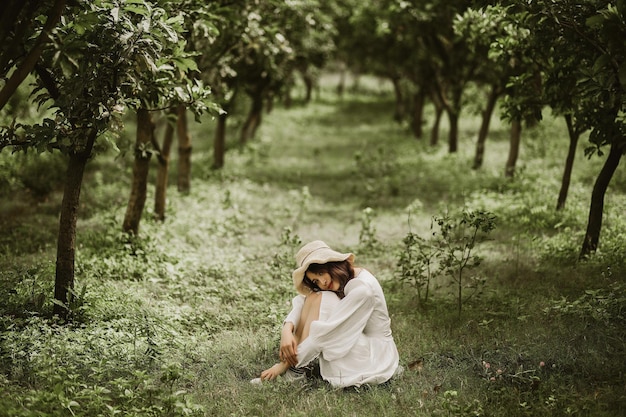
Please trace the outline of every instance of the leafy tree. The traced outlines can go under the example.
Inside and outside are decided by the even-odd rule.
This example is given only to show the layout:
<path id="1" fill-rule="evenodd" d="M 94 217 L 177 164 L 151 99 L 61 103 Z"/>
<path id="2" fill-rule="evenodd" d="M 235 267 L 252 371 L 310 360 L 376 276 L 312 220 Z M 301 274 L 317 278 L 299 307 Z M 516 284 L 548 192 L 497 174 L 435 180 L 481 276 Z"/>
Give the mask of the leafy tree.
<path id="1" fill-rule="evenodd" d="M 202 21 L 194 26 L 189 36 L 195 49 L 199 51 L 198 65 L 202 78 L 207 85 L 211 86 L 215 99 L 223 110 L 218 117 L 214 141 L 214 160 L 213 167 L 218 169 L 224 166 L 226 124 L 234 108 L 235 100 L 243 92 L 251 98 L 251 106 L 241 131 L 240 142 L 244 143 L 252 137 L 261 122 L 264 100 L 268 97 L 270 90 L 279 88 L 288 75 L 286 64 L 293 59 L 293 49 L 285 34 L 285 25 L 280 23 L 290 8 L 305 7 L 298 3 L 286 3 L 274 1 L 260 2 L 241 2 L 219 1 L 210 4 L 207 12 L 213 19 L 212 26 L 208 26 Z"/>
<path id="2" fill-rule="evenodd" d="M 298 3 L 287 3 L 270 1 L 251 4 L 249 8 L 245 10 L 248 26 L 242 37 L 243 42 L 239 52 L 241 57 L 233 67 L 237 75 L 237 82 L 241 87 L 242 91 L 250 98 L 250 107 L 241 129 L 240 138 L 240 144 L 244 144 L 254 137 L 257 130 L 261 123 L 265 101 L 272 91 L 276 91 L 280 89 L 288 78 L 290 74 L 289 68 L 294 58 L 294 51 L 289 39 L 285 34 L 285 22 L 281 20 L 284 14 L 290 15 L 292 5 L 298 6 Z"/>
<path id="3" fill-rule="evenodd" d="M 202 70 L 200 66 L 203 48 L 198 47 L 197 39 L 202 39 L 203 44 L 213 44 L 220 33 L 215 25 L 220 16 L 216 14 L 221 9 L 219 2 L 206 2 L 198 0 L 186 0 L 178 2 L 161 1 L 171 15 L 184 16 L 184 27 L 180 34 L 185 40 L 185 47 L 190 54 L 185 58 L 190 68 L 194 67 L 194 76 L 202 80 Z M 179 192 L 186 193 L 190 192 L 191 176 L 191 163 L 192 145 L 187 122 L 187 106 L 180 104 L 177 109 L 169 114 L 168 119 L 173 123 L 175 119 L 178 142 L 178 158 L 177 187 Z M 159 176 L 160 180 L 157 184 L 158 199 L 155 204 L 157 218 L 164 218 L 164 213 L 166 185 L 163 180 L 167 178 L 167 174 L 170 148 L 173 135 L 168 133 L 169 125 L 165 132 L 163 145 L 157 154 L 159 165 Z M 213 104 L 208 105 L 214 113 L 224 113 L 213 93 L 212 100 Z M 167 154 L 162 153 L 166 150 Z"/>
<path id="4" fill-rule="evenodd" d="M 197 59 L 202 78 L 211 87 L 215 98 L 224 111 L 218 117 L 214 140 L 214 158 L 213 167 L 218 169 L 224 166 L 226 124 L 235 107 L 235 100 L 245 93 L 250 99 L 250 108 L 241 130 L 240 142 L 244 143 L 253 137 L 261 122 L 263 110 L 266 102 L 290 84 L 295 70 L 303 73 L 306 78 L 310 77 L 311 67 L 322 67 L 333 48 L 332 39 L 333 30 L 329 15 L 332 3 L 267 1 L 263 2 L 241 2 L 217 1 L 209 4 L 206 13 L 212 17 L 212 26 L 208 27 L 204 22 L 194 23 L 190 38 L 195 49 L 201 52 Z"/>
<path id="5" fill-rule="evenodd" d="M 531 40 L 532 56 L 541 70 L 543 78 L 543 102 L 550 106 L 554 114 L 561 116 L 565 119 L 569 140 L 569 144 L 560 186 L 556 209 L 560 210 L 565 207 L 576 151 L 581 134 L 588 130 L 590 126 L 584 115 L 585 102 L 586 98 L 577 92 L 579 62 L 577 54 L 572 54 L 568 44 L 570 41 L 565 33 L 551 25 L 541 25 L 533 28 Z M 545 39 L 552 39 L 550 45 L 546 48 Z M 555 29 L 560 31 L 560 35 L 554 33 Z M 541 33 L 545 29 L 549 33 Z"/>
<path id="6" fill-rule="evenodd" d="M 156 220 L 161 221 L 165 221 L 165 216 L 167 197 L 167 192 L 169 169 L 170 154 L 174 139 L 174 131 L 178 124 L 178 108 L 169 111 L 166 117 L 167 122 L 163 136 L 163 140 L 160 145 L 157 155 L 157 171 L 155 187 L 154 206 L 154 215 Z M 185 111 L 184 105 L 180 107 Z"/>
<path id="7" fill-rule="evenodd" d="M 533 125 L 542 118 L 541 111 L 544 104 L 542 97 L 542 75 L 534 54 L 531 41 L 531 25 L 527 20 L 527 15 L 519 12 L 514 6 L 495 6 L 479 10 L 478 15 L 488 27 L 493 23 L 496 27 L 491 29 L 491 38 L 488 42 L 487 60 L 494 67 L 485 73 L 492 84 L 491 88 L 492 94 L 502 92 L 504 97 L 503 104 L 503 118 L 511 122 L 509 152 L 505 167 L 505 177 L 514 177 L 520 147 L 523 122 Z M 478 167 L 484 151 L 484 137 L 480 136 L 478 143 L 474 166 Z M 483 119 L 483 129 L 486 124 Z"/>
<path id="8" fill-rule="evenodd" d="M 431 143 L 435 144 L 438 140 L 439 121 L 444 110 L 448 116 L 450 124 L 448 147 L 450 152 L 456 152 L 458 145 L 458 124 L 463 105 L 463 93 L 467 84 L 473 79 L 478 65 L 477 56 L 473 54 L 464 38 L 455 35 L 453 25 L 455 17 L 465 11 L 473 3 L 465 0 L 446 1 L 432 0 L 426 2 L 386 0 L 377 3 L 372 8 L 377 30 L 381 37 L 379 59 L 392 69 L 387 72 L 393 75 L 398 72 L 412 83 L 412 125 L 415 136 L 419 138 L 422 134 L 423 107 L 426 97 L 431 97 L 436 110 L 435 119 L 431 133 Z"/>
<path id="9" fill-rule="evenodd" d="M 434 75 L 434 93 L 446 112 L 449 120 L 449 129 L 448 148 L 451 153 L 456 152 L 458 148 L 458 124 L 463 105 L 462 101 L 463 93 L 468 82 L 473 79 L 476 68 L 476 63 L 464 40 L 454 36 L 453 31 L 453 20 L 457 13 L 461 13 L 466 5 L 464 1 L 453 3 L 446 2 L 438 5 L 441 9 L 434 13 L 429 23 L 441 29 L 435 36 L 429 36 L 425 38 L 425 44 L 434 58 L 431 63 Z"/>
<path id="10" fill-rule="evenodd" d="M 519 1 L 519 5 L 529 16 L 541 37 L 535 41 L 548 45 L 555 44 L 560 46 L 559 54 L 568 52 L 571 59 L 575 59 L 575 88 L 571 90 L 572 82 L 571 77 L 551 77 L 552 88 L 569 89 L 575 100 L 565 99 L 556 101 L 564 108 L 569 107 L 580 126 L 591 126 L 590 141 L 592 145 L 587 151 L 588 155 L 604 155 L 603 148 L 609 146 L 609 153 L 593 187 L 587 227 L 580 254 L 581 258 L 589 255 L 597 250 L 601 230 L 605 195 L 613 175 L 626 148 L 626 125 L 624 114 L 626 107 L 626 51 L 623 40 L 626 35 L 626 2 L 622 0 L 612 1 L 577 1 L 569 0 L 557 2 L 544 0 L 529 2 Z"/>
<path id="11" fill-rule="evenodd" d="M 141 49 L 139 63 L 143 71 L 134 77 L 135 87 L 131 93 L 133 99 L 129 104 L 136 109 L 137 119 L 137 129 L 132 188 L 123 224 L 123 231 L 137 235 L 146 199 L 147 179 L 152 152 L 161 153 L 154 134 L 155 127 L 151 115 L 153 111 L 171 107 L 177 108 L 181 104 L 191 105 L 198 114 L 205 110 L 204 100 L 207 92 L 200 83 L 192 78 L 192 73 L 198 68 L 186 48 L 186 41 L 180 34 L 184 28 L 184 15 L 180 14 L 170 17 L 165 9 L 143 2 L 142 7 L 133 6 L 124 25 L 126 31 L 121 34 L 132 39 L 135 28 L 147 35 L 133 46 Z M 185 130 L 179 135 L 180 145 L 190 152 L 189 140 Z M 181 122 L 179 126 L 186 126 L 184 106 L 176 112 Z M 185 172 L 178 177 L 188 180 L 189 174 Z M 188 182 L 181 187 L 188 190 Z"/>
<path id="12" fill-rule="evenodd" d="M 58 151 L 68 156 L 68 161 L 58 234 L 54 314 L 68 316 L 74 285 L 75 243 L 77 216 L 85 166 L 97 151 L 96 140 L 100 138 L 103 146 L 114 141 L 114 134 L 122 125 L 121 120 L 127 106 L 138 108 L 138 117 L 145 117 L 145 108 L 141 104 L 157 101 L 157 91 L 150 88 L 150 83 L 159 84 L 159 80 L 146 74 L 160 75 L 164 72 L 176 72 L 177 67 L 154 59 L 163 41 L 166 46 L 175 35 L 175 31 L 170 31 L 164 15 L 159 13 L 146 1 L 74 1 L 54 31 L 50 31 L 50 40 L 42 51 L 35 72 L 34 98 L 39 105 L 49 109 L 50 117 L 44 117 L 40 123 L 29 125 L 19 123 L 3 128 L 0 140 L 0 148 L 11 147 L 15 150 Z M 31 37 L 31 33 L 23 33 L 22 38 L 13 40 L 26 44 Z M 153 23 L 161 29 L 152 34 L 152 22 L 148 17 L 158 19 Z M 180 88 L 170 93 L 184 95 L 185 90 Z M 165 37 L 156 42 L 155 37 L 159 34 Z M 149 97 L 148 91 L 155 95 Z"/>
<path id="13" fill-rule="evenodd" d="M 243 59 L 242 50 L 243 35 L 248 27 L 248 19 L 244 18 L 244 11 L 246 7 L 246 2 L 231 2 L 226 0 L 212 2 L 203 9 L 204 15 L 188 20 L 194 24 L 188 30 L 188 39 L 193 49 L 199 52 L 196 58 L 201 79 L 207 85 L 211 87 L 214 101 L 219 104 L 222 110 L 217 118 L 217 124 L 213 141 L 213 168 L 218 169 L 224 166 L 226 146 L 226 130 L 227 122 L 233 110 L 239 87 L 237 83 L 237 73 L 234 68 L 238 60 Z M 196 4 L 205 2 L 196 0 L 192 0 L 186 3 Z"/>
<path id="14" fill-rule="evenodd" d="M 288 40 L 292 53 L 279 69 L 279 81 L 269 96 L 280 95 L 284 98 L 286 107 L 291 103 L 290 91 L 294 83 L 294 79 L 297 74 L 301 75 L 305 88 L 304 102 L 308 103 L 311 99 L 317 76 L 320 70 L 325 67 L 335 50 L 336 31 L 334 18 L 339 9 L 335 0 L 311 0 L 306 2 L 285 2 L 279 6 L 280 10 L 272 24 L 279 28 L 281 34 Z"/>
<path id="15" fill-rule="evenodd" d="M 515 49 L 511 48 L 505 49 L 492 50 L 492 46 L 501 45 L 505 40 L 510 43 L 525 37 L 529 30 L 515 25 L 508 16 L 511 12 L 510 8 L 498 5 L 477 9 L 468 9 L 463 14 L 458 16 L 454 23 L 454 28 L 457 35 L 465 39 L 471 52 L 477 59 L 477 66 L 474 80 L 477 84 L 488 88 L 487 98 L 482 113 L 482 120 L 478 135 L 474 160 L 473 169 L 479 169 L 483 164 L 485 145 L 489 130 L 490 123 L 498 98 L 504 93 L 509 76 L 512 75 L 512 63 L 516 61 L 511 54 Z"/>
<path id="16" fill-rule="evenodd" d="M 339 12 L 335 13 L 335 20 L 337 28 L 337 37 L 335 41 L 338 49 L 338 57 L 356 72 L 367 72 L 391 80 L 393 85 L 396 99 L 394 117 L 397 121 L 401 121 L 405 116 L 406 111 L 405 92 L 402 85 L 403 73 L 403 63 L 413 47 L 404 27 L 398 20 L 397 6 L 394 1 L 384 0 L 372 2 L 357 2 L 343 1 L 339 6 Z"/>

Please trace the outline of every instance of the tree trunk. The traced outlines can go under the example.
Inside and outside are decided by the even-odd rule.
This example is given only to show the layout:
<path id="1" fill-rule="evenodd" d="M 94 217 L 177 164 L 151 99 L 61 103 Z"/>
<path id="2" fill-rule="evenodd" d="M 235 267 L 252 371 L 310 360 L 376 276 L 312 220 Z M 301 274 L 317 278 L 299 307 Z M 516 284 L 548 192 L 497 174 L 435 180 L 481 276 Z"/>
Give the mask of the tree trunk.
<path id="1" fill-rule="evenodd" d="M 158 166 L 155 193 L 155 218 L 160 221 L 164 221 L 165 217 L 166 200 L 169 170 L 169 163 L 171 148 L 174 138 L 174 127 L 173 122 L 168 120 L 160 153 L 158 155 Z"/>
<path id="2" fill-rule="evenodd" d="M 425 97 L 425 93 L 423 87 L 420 87 L 413 97 L 413 113 L 412 128 L 415 138 L 421 139 L 423 135 L 423 120 Z"/>
<path id="3" fill-rule="evenodd" d="M 304 98 L 305 103 L 309 103 L 311 101 L 314 84 L 314 80 L 312 75 L 307 71 L 303 71 L 302 74 L 303 81 L 305 86 L 305 100 Z"/>
<path id="4" fill-rule="evenodd" d="M 405 110 L 404 95 L 402 90 L 400 81 L 401 81 L 400 77 L 392 76 L 391 79 L 394 90 L 395 98 L 395 103 L 394 120 L 401 123 L 404 119 L 406 111 Z"/>
<path id="5" fill-rule="evenodd" d="M 192 151 L 191 138 L 188 131 L 187 114 L 186 106 L 180 105 L 177 110 L 177 135 L 179 144 L 178 153 L 178 179 L 177 183 L 178 191 L 182 193 L 189 193 L 190 189 L 191 175 L 191 157 Z"/>
<path id="6" fill-rule="evenodd" d="M 240 144 L 244 145 L 253 138 L 259 125 L 261 124 L 263 107 L 263 90 L 260 91 L 256 91 L 251 95 L 252 101 L 251 107 L 247 118 L 242 127 L 240 138 Z"/>
<path id="7" fill-rule="evenodd" d="M 339 66 L 339 78 L 338 83 L 336 88 L 337 94 L 338 95 L 340 99 L 342 99 L 344 94 L 345 88 L 347 67 L 345 63 L 341 62 Z"/>
<path id="8" fill-rule="evenodd" d="M 458 127 L 459 115 L 456 111 L 451 109 L 447 111 L 450 127 L 448 144 L 449 146 L 449 153 L 453 153 L 457 152 L 458 148 Z"/>
<path id="9" fill-rule="evenodd" d="M 462 103 L 463 85 L 455 85 L 452 91 L 452 103 L 443 103 L 447 111 L 450 125 L 449 138 L 449 153 L 456 153 L 458 150 L 458 141 L 459 123 L 462 107 Z"/>
<path id="10" fill-rule="evenodd" d="M 275 94 L 272 92 L 269 93 L 266 99 L 266 112 L 267 114 L 271 114 L 274 108 Z"/>
<path id="11" fill-rule="evenodd" d="M 568 113 L 565 117 L 569 135 L 569 139 L 570 141 L 564 170 L 562 178 L 561 186 L 558 198 L 556 210 L 562 210 L 565 206 L 566 201 L 571 178 L 571 175 L 575 158 L 577 145 L 579 139 L 580 133 L 575 130 L 572 121 L 572 117 Z"/>
<path id="12" fill-rule="evenodd" d="M 148 110 L 141 108 L 137 111 L 137 127 L 134 164 L 133 171 L 133 179 L 131 188 L 131 192 L 123 224 L 123 231 L 134 235 L 138 234 L 140 222 L 146 200 L 147 180 L 151 155 L 147 148 L 152 143 L 154 132 L 154 125 Z"/>
<path id="13" fill-rule="evenodd" d="M 439 139 L 439 134 L 441 118 L 443 113 L 443 106 L 439 99 L 433 94 L 432 99 L 435 109 L 435 116 L 433 124 L 431 128 L 430 143 L 431 146 L 437 146 Z"/>
<path id="14" fill-rule="evenodd" d="M 57 246 L 57 253 L 54 298 L 60 303 L 53 306 L 53 314 L 66 318 L 70 312 L 67 308 L 71 303 L 74 286 L 75 266 L 75 250 L 76 228 L 81 189 L 85 167 L 91 155 L 96 136 L 95 131 L 89 136 L 84 150 L 70 155 L 68 163 L 60 216 Z"/>
<path id="15" fill-rule="evenodd" d="M 602 223 L 604 200 L 605 193 L 614 174 L 619 164 L 622 154 L 620 147 L 616 140 L 611 145 L 609 154 L 597 178 L 593 188 L 590 207 L 587 229 L 580 254 L 581 259 L 596 251 L 598 246 Z"/>
<path id="16" fill-rule="evenodd" d="M 225 156 L 225 142 L 226 130 L 228 114 L 225 113 L 218 116 L 217 124 L 215 132 L 214 141 L 214 156 L 213 169 L 219 169 L 223 168 L 224 164 Z"/>
<path id="17" fill-rule="evenodd" d="M 505 178 L 513 178 L 515 173 L 516 163 L 519 155 L 519 151 L 521 139 L 521 135 L 522 127 L 521 120 L 517 119 L 512 121 L 511 125 L 510 138 L 510 142 L 509 153 L 505 168 Z"/>
<path id="18" fill-rule="evenodd" d="M 486 105 L 482 113 L 482 121 L 477 140 L 475 157 L 474 160 L 473 169 L 477 169 L 481 168 L 484 160 L 485 145 L 489 130 L 490 123 L 492 116 L 499 94 L 499 88 L 493 85 L 488 96 Z"/>

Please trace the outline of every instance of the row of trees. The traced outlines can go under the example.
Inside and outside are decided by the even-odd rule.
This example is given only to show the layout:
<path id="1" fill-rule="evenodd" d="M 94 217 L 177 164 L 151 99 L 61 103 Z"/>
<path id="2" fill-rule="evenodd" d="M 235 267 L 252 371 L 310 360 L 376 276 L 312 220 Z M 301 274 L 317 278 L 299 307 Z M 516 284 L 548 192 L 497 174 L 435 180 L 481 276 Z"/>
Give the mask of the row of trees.
<path id="1" fill-rule="evenodd" d="M 506 176 L 513 177 L 520 145 L 523 124 L 539 123 L 544 107 L 565 118 L 569 139 L 557 209 L 562 209 L 565 205 L 578 140 L 582 133 L 590 131 L 591 146 L 586 150 L 590 157 L 594 152 L 602 157 L 605 148 L 610 148 L 604 166 L 598 175 L 592 194 L 586 235 L 579 256 L 584 257 L 597 250 L 601 228 L 604 197 L 612 177 L 626 148 L 626 126 L 624 116 L 626 108 L 626 48 L 623 42 L 626 31 L 626 2 L 622 0 L 514 0 L 492 1 L 439 0 L 421 1 L 380 0 L 358 4 L 350 19 L 358 24 L 345 26 L 354 34 L 342 38 L 352 47 L 343 49 L 349 62 L 391 79 L 396 87 L 396 118 L 405 117 L 408 110 L 416 138 L 422 136 L 424 102 L 429 98 L 436 109 L 431 132 L 431 144 L 437 144 L 441 113 L 445 112 L 449 121 L 448 149 L 455 153 L 458 147 L 458 122 L 467 98 L 464 93 L 471 82 L 485 92 L 482 124 L 477 138 L 474 169 L 481 167 L 492 114 L 499 99 L 503 109 L 503 117 L 511 123 L 510 149 L 505 171 Z"/>
<path id="2" fill-rule="evenodd" d="M 129 113 L 135 115 L 137 126 L 134 154 L 133 180 L 123 226 L 125 232 L 137 235 L 145 202 L 148 172 L 152 155 L 157 155 L 158 165 L 155 210 L 158 218 L 164 219 L 169 160 L 175 129 L 179 140 L 179 191 L 189 191 L 191 140 L 187 130 L 187 113 L 190 109 L 197 117 L 207 110 L 217 117 L 215 144 L 215 169 L 224 165 L 226 121 L 236 97 L 244 93 L 250 97 L 251 107 L 239 139 L 243 144 L 253 136 L 261 121 L 264 106 L 272 96 L 291 84 L 297 70 L 309 81 L 311 66 L 322 66 L 332 46 L 333 25 L 324 9 L 316 2 L 255 1 L 147 0 L 51 0 L 38 2 L 9 0 L 0 5 L 0 75 L 4 81 L 0 86 L 0 108 L 5 114 L 6 125 L 0 133 L 0 150 L 7 148 L 17 151 L 61 152 L 68 160 L 58 235 L 54 313 L 64 316 L 73 295 L 76 227 L 80 195 L 86 164 L 103 149 L 118 148 L 118 136 Z M 35 118 L 18 119 L 19 108 L 25 106 L 22 89 L 41 110 Z M 156 116 L 168 119 L 162 141 L 156 140 Z"/>
<path id="3" fill-rule="evenodd" d="M 9 116 L 17 114 L 11 101 L 19 87 L 26 90 L 42 110 L 39 120 L 9 120 L 0 135 L 0 149 L 54 151 L 69 156 L 58 239 L 55 297 L 59 302 L 55 311 L 63 315 L 74 285 L 74 246 L 77 211 L 85 165 L 104 147 L 114 147 L 124 118 L 130 109 L 137 119 L 133 181 L 123 227 L 126 232 L 137 235 L 146 197 L 146 185 L 151 156 L 155 154 L 158 164 L 155 210 L 157 218 L 164 219 L 170 151 L 177 131 L 179 158 L 179 191 L 188 192 L 192 143 L 186 127 L 188 109 L 197 115 L 210 110 L 215 116 L 214 168 L 219 169 L 225 164 L 226 126 L 238 97 L 247 96 L 250 107 L 240 132 L 239 143 L 251 140 L 275 97 L 289 103 L 289 91 L 297 73 L 304 80 L 310 100 L 315 72 L 332 60 L 358 73 L 368 72 L 391 79 L 396 91 L 395 119 L 409 118 L 415 137 L 423 137 L 424 106 L 429 100 L 436 110 L 431 129 L 431 144 L 437 144 L 441 117 L 446 113 L 449 123 L 448 150 L 455 153 L 458 148 L 458 124 L 467 100 L 466 87 L 472 83 L 485 93 L 482 124 L 476 143 L 475 169 L 481 168 L 490 121 L 499 99 L 511 126 L 511 145 L 505 175 L 513 176 L 524 123 L 538 123 L 545 106 L 566 119 L 570 141 L 557 208 L 564 207 L 578 137 L 589 129 L 594 152 L 601 154 L 606 146 L 611 149 L 593 190 L 587 233 L 580 252 L 583 257 L 596 250 L 599 240 L 605 191 L 624 151 L 624 122 L 626 69 L 623 41 L 626 30 L 624 0 L 505 0 L 501 1 L 435 0 L 420 1 L 390 0 L 320 0 L 298 1 L 264 0 L 183 0 L 176 2 L 157 0 L 51 0 L 36 2 L 7 0 L 0 7 L 0 74 L 4 81 L 0 90 L 0 109 Z M 161 143 L 155 138 L 156 115 L 168 119 Z M 25 79 L 33 79 L 32 88 L 24 87 Z"/>

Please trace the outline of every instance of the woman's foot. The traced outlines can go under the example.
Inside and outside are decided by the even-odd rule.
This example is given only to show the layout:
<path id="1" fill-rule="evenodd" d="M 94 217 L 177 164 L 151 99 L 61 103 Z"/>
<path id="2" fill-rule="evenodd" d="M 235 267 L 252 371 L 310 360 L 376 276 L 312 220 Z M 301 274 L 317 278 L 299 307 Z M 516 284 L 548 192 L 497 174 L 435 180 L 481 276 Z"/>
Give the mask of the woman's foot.
<path id="1" fill-rule="evenodd" d="M 289 365 L 285 362 L 279 362 L 270 368 L 265 370 L 261 374 L 260 379 L 263 381 L 272 380 L 285 373 L 289 369 Z"/>

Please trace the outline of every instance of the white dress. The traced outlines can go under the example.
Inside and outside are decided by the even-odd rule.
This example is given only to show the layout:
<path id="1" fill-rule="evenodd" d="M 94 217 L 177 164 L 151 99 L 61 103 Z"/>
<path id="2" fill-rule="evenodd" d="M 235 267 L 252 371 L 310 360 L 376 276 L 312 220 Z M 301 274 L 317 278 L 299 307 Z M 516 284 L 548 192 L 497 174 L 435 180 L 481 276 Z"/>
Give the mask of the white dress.
<path id="1" fill-rule="evenodd" d="M 382 289 L 376 278 L 369 272 L 363 269 L 357 276 L 348 282 L 344 289 L 345 296 L 341 301 L 333 292 L 323 291 L 319 320 L 312 322 L 309 337 L 298 346 L 299 367 L 305 366 L 319 356 L 321 377 L 335 387 L 359 386 L 363 384 L 379 384 L 387 381 L 398 371 L 399 355 L 391 331 L 389 314 Z M 297 325 L 305 298 L 300 294 L 293 299 L 293 308 L 285 320 Z"/>

